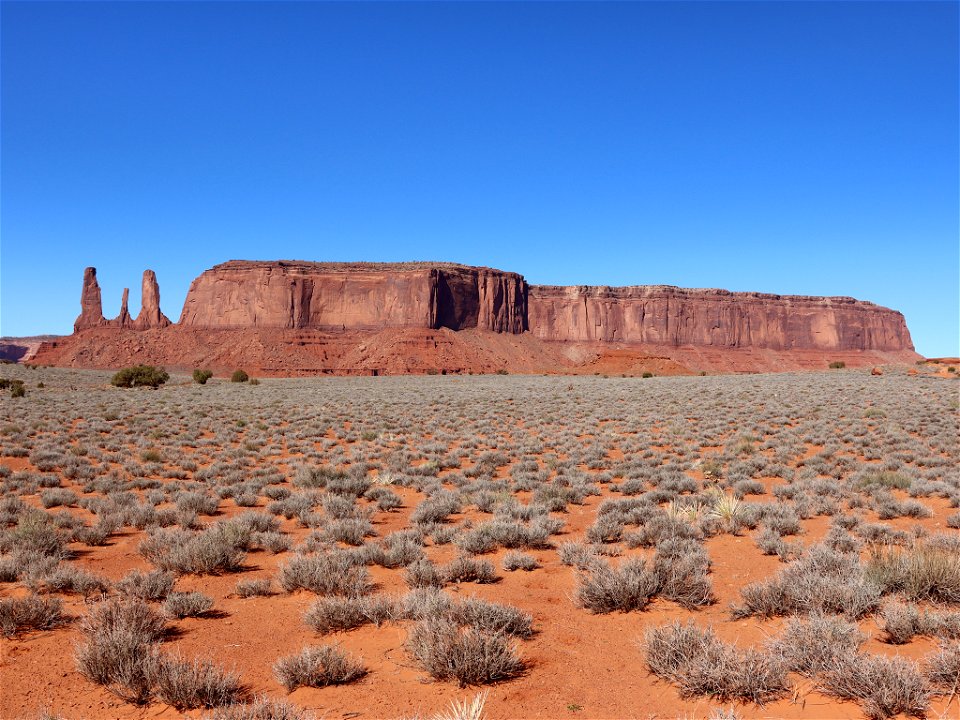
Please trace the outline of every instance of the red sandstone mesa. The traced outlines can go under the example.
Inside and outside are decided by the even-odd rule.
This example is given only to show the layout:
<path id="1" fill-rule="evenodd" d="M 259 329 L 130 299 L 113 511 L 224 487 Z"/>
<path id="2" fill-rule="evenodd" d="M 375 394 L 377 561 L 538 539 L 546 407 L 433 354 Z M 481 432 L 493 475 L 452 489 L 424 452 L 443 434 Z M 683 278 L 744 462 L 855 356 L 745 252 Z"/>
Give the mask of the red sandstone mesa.
<path id="1" fill-rule="evenodd" d="M 848 297 L 823 297 L 789 296 L 708 289 L 691 290 L 668 286 L 600 287 L 531 286 L 529 297 L 529 326 L 535 335 L 545 340 L 610 343 L 615 342 L 664 346 L 747 347 L 781 350 L 876 350 L 889 351 L 914 350 L 902 313 Z"/>
<path id="2" fill-rule="evenodd" d="M 496 270 L 445 264 L 409 263 L 358 263 L 256 262 L 234 261 L 218 265 L 200 275 L 191 285 L 179 322 L 184 326 L 215 328 L 259 328 L 341 330 L 377 330 L 387 328 L 448 328 L 459 330 L 474 327 L 490 331 L 519 333 L 526 329 L 526 284 L 521 276 Z"/>
<path id="3" fill-rule="evenodd" d="M 662 372 L 781 370 L 825 366 L 824 361 L 839 360 L 855 365 L 917 360 L 902 313 L 849 297 L 809 297 L 656 286 L 530 286 L 518 273 L 446 263 L 331 263 L 296 261 L 228 261 L 206 271 L 192 282 L 178 323 L 172 325 L 159 308 L 159 288 L 153 271 L 144 271 L 141 312 L 135 320 L 129 317 L 125 290 L 120 317 L 104 320 L 95 268 L 86 268 L 74 337 L 41 348 L 35 362 L 109 368 L 128 361 L 164 363 L 175 367 L 244 365 L 272 374 L 423 372 L 431 370 L 485 372 L 501 368 L 526 372 L 579 372 L 610 367 L 634 374 L 646 369 Z"/>

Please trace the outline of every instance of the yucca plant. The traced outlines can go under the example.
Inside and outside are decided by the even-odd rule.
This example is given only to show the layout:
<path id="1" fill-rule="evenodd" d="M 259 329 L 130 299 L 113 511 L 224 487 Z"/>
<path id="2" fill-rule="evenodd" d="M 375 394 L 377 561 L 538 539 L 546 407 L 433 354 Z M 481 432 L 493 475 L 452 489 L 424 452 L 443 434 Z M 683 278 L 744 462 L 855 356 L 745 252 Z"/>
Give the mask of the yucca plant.
<path id="1" fill-rule="evenodd" d="M 739 527 L 742 514 L 742 503 L 736 497 L 722 493 L 717 493 L 709 512 L 710 516 L 719 519 L 724 529 L 729 532 L 733 532 Z"/>

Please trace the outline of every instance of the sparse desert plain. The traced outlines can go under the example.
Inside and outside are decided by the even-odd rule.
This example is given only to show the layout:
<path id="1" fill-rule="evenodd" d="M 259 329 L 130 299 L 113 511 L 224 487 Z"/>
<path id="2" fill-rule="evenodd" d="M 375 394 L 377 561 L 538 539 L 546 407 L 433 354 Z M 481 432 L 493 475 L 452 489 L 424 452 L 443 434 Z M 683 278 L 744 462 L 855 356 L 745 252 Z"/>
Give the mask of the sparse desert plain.
<path id="1" fill-rule="evenodd" d="M 960 706 L 960 493 L 957 371 L 940 364 L 779 374 L 640 378 L 489 375 L 268 379 L 252 384 L 217 375 L 203 384 L 179 374 L 157 389 L 113 387 L 110 372 L 1 365 L 0 377 L 23 381 L 24 396 L 0 398 L 0 718 L 389 718 L 472 717 L 450 705 L 484 696 L 483 718 L 817 718 L 956 717 Z"/>

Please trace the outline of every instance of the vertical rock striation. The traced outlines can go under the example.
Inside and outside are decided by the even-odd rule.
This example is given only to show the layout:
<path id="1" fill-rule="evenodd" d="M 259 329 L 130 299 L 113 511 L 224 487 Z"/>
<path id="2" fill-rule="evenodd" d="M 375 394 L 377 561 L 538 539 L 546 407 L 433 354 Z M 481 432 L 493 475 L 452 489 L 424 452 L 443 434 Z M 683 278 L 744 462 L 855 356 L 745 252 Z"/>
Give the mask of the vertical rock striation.
<path id="1" fill-rule="evenodd" d="M 160 308 L 160 294 L 159 287 L 154 270 L 146 269 L 143 274 L 142 281 L 141 309 L 136 319 L 130 323 L 134 329 L 142 330 L 156 328 L 163 328 L 169 326 L 171 322 L 162 312 Z"/>
<path id="2" fill-rule="evenodd" d="M 395 329 L 438 330 L 477 330 L 513 335 L 528 333 L 543 342 L 581 344 L 601 353 L 612 345 L 655 348 L 750 349 L 784 352 L 913 352 L 913 346 L 902 313 L 848 297 L 789 296 L 710 289 L 685 289 L 668 286 L 529 286 L 521 275 L 488 268 L 445 263 L 352 263 L 229 261 L 203 272 L 191 285 L 177 326 L 194 331 L 231 330 L 366 333 Z M 77 331 L 95 328 L 146 330 L 167 328 L 172 323 L 160 310 L 160 291 L 154 272 L 146 269 L 142 282 L 142 307 L 137 319 L 130 319 L 125 289 L 120 316 L 112 320 L 104 319 L 95 268 L 85 269 Z"/>
<path id="3" fill-rule="evenodd" d="M 230 261 L 205 272 L 192 282 L 180 319 L 180 325 L 211 328 L 238 328 L 242 327 L 327 330 L 377 330 L 389 328 L 448 328 L 456 330 L 475 328 L 497 332 L 520 333 L 527 329 L 527 286 L 521 275 L 496 270 L 438 263 L 334 263 Z"/>
<path id="4" fill-rule="evenodd" d="M 75 332 L 85 329 L 105 325 L 105 320 L 102 314 L 102 304 L 101 293 L 96 274 L 96 267 L 86 267 L 84 273 L 81 295 L 81 312 L 75 321 L 74 328 Z"/>
<path id="5" fill-rule="evenodd" d="M 643 344 L 661 346 L 696 346 L 722 348 L 763 348 L 775 350 L 914 350 L 904 318 L 899 312 L 848 297 L 789 296 L 710 289 L 685 289 L 668 286 L 603 287 L 591 286 L 531 286 L 529 297 L 529 322 L 533 334 L 544 340 L 563 342 Z"/>

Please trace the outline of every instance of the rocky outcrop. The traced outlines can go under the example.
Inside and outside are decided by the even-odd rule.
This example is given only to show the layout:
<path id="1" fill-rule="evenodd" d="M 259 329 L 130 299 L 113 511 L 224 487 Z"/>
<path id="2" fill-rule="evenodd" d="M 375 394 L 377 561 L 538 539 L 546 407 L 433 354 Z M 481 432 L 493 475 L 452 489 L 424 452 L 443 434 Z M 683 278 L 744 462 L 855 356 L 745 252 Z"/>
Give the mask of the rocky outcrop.
<path id="1" fill-rule="evenodd" d="M 122 295 L 120 313 L 116 318 L 108 320 L 102 315 L 102 305 L 101 292 L 97 279 L 96 268 L 89 267 L 85 269 L 81 298 L 81 312 L 74 324 L 75 332 L 101 327 L 142 330 L 167 327 L 172 323 L 159 309 L 159 287 L 153 270 L 144 270 L 142 282 L 142 308 L 136 319 L 131 318 L 128 308 L 129 288 L 124 288 Z"/>
<path id="2" fill-rule="evenodd" d="M 530 286 L 528 322 L 532 332 L 541 339 L 559 342 L 641 344 L 660 346 L 694 346 L 728 348 L 762 348 L 776 350 L 878 350 L 885 351 L 914 350 L 902 313 L 848 297 L 786 296 L 718 290 L 695 290 L 664 286 L 606 287 L 586 286 Z"/>
<path id="3" fill-rule="evenodd" d="M 655 286 L 613 287 L 573 286 L 529 286 L 518 273 L 446 263 L 350 263 L 229 261 L 204 272 L 192 282 L 178 323 L 172 324 L 160 309 L 159 285 L 152 270 L 143 272 L 141 310 L 136 319 L 130 318 L 125 289 L 119 317 L 104 320 L 95 268 L 86 268 L 75 335 L 41 345 L 35 361 L 79 367 L 114 367 L 122 363 L 151 362 L 177 367 L 247 368 L 270 374 L 367 374 L 417 372 L 489 372 L 498 368 L 516 372 L 610 373 L 626 375 L 764 371 L 825 368 L 829 362 L 845 362 L 850 368 L 918 360 L 901 313 L 849 297 L 806 297 Z"/>
<path id="4" fill-rule="evenodd" d="M 87 267 L 84 272 L 83 283 L 81 294 L 81 313 L 75 321 L 74 330 L 78 332 L 84 329 L 105 325 L 105 320 L 102 314 L 102 304 L 101 293 L 96 274 L 96 267 Z"/>
<path id="5" fill-rule="evenodd" d="M 142 281 L 141 309 L 136 319 L 132 321 L 131 325 L 134 329 L 143 330 L 154 328 L 163 328 L 169 326 L 172 322 L 160 311 L 160 294 L 159 287 L 154 270 L 146 269 L 143 274 Z M 126 289 L 124 296 L 126 299 Z"/>
<path id="6" fill-rule="evenodd" d="M 230 261 L 205 272 L 192 282 L 180 319 L 181 326 L 217 329 L 251 328 L 371 331 L 389 328 L 449 328 L 455 330 L 475 328 L 497 332 L 520 333 L 526 329 L 526 283 L 520 275 L 489 269 L 437 263 L 317 263 L 290 261 L 270 262 Z"/>

